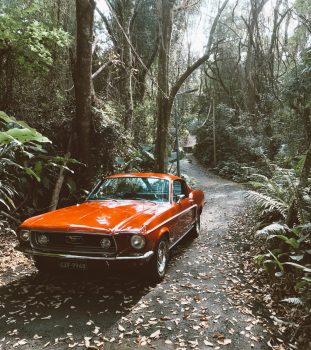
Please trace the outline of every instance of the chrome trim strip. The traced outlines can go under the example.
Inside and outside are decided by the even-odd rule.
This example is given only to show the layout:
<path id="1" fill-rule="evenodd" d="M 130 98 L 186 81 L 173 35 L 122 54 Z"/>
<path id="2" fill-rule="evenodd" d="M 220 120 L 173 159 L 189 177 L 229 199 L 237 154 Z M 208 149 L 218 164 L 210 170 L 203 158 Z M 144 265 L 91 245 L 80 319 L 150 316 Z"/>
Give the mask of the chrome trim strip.
<path id="1" fill-rule="evenodd" d="M 197 204 L 195 204 L 190 207 L 177 214 L 176 214 L 168 219 L 159 224 L 153 228 L 147 231 L 147 235 L 148 234 L 152 232 L 168 222 L 172 220 L 186 212 L 189 211 L 195 207 L 197 207 Z"/>
<path id="2" fill-rule="evenodd" d="M 52 257 L 56 258 L 69 259 L 93 260 L 111 261 L 132 260 L 145 260 L 150 258 L 154 255 L 154 251 L 149 251 L 142 255 L 136 256 L 128 256 L 106 257 L 93 257 L 89 256 L 73 255 L 68 254 L 52 253 L 41 252 L 36 250 L 28 249 L 23 249 L 19 247 L 16 247 L 15 249 L 25 254 L 39 256 Z"/>
<path id="3" fill-rule="evenodd" d="M 57 233 L 74 234 L 83 234 L 100 235 L 107 235 L 114 236 L 111 234 L 111 230 L 110 232 L 106 232 L 100 231 L 102 232 L 90 231 L 91 232 L 85 231 L 72 231 L 68 230 L 68 231 L 53 229 L 32 229 L 30 228 L 26 230 L 28 230 L 32 232 L 42 232 L 42 233 L 46 232 L 50 233 L 53 232 Z"/>
<path id="4" fill-rule="evenodd" d="M 102 251 L 97 250 L 93 251 L 85 250 L 66 250 L 66 253 L 73 254 L 77 254 L 81 253 L 86 254 L 103 254 L 112 255 L 112 256 L 116 254 L 116 252 Z M 60 253 L 64 252 L 64 249 L 56 248 L 50 248 L 50 250 L 47 246 L 43 247 L 35 247 L 34 245 L 33 250 L 34 250 L 42 248 L 42 252 L 50 253 L 50 252 L 58 254 L 58 252 Z"/>

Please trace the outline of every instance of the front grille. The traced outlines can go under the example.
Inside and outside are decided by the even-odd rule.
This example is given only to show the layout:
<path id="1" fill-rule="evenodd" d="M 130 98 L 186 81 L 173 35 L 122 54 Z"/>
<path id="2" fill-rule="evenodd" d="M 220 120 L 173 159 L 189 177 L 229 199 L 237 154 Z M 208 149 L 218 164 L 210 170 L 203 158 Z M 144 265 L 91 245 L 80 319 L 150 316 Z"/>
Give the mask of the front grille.
<path id="1" fill-rule="evenodd" d="M 36 248 L 47 251 L 70 252 L 93 253 L 116 253 L 116 247 L 114 239 L 110 235 L 104 234 L 95 234 L 79 233 L 57 232 L 53 232 L 42 231 L 38 232 L 33 232 L 31 239 L 32 245 Z M 43 233 L 48 236 L 50 242 L 46 245 L 39 244 L 38 240 L 38 236 Z M 111 246 L 107 249 L 102 248 L 100 244 L 101 239 L 105 237 L 111 240 Z"/>

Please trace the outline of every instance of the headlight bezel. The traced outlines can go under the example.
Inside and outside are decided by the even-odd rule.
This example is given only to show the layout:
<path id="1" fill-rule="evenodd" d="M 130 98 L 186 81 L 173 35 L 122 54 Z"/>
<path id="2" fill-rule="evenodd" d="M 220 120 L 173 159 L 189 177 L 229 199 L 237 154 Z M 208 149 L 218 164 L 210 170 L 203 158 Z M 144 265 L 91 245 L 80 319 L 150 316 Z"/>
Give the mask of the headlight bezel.
<path id="1" fill-rule="evenodd" d="M 28 243 L 30 241 L 31 231 L 26 229 L 21 229 L 19 232 L 19 237 L 20 241 L 25 242 L 23 243 Z"/>
<path id="2" fill-rule="evenodd" d="M 133 234 L 130 239 L 131 247 L 135 249 L 135 250 L 139 250 L 143 249 L 146 245 L 146 240 L 145 236 L 137 234 Z M 138 243 L 140 244 L 137 244 Z"/>

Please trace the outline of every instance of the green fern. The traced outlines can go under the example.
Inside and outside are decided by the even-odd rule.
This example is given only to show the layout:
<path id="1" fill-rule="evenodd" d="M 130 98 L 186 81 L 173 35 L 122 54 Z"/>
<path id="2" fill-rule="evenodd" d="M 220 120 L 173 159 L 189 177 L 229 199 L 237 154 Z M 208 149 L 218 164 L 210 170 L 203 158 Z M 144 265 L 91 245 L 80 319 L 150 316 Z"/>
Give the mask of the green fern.
<path id="1" fill-rule="evenodd" d="M 253 191 L 249 191 L 246 193 L 246 197 L 256 202 L 257 205 L 262 209 L 263 213 L 264 214 L 276 212 L 279 213 L 285 220 L 289 206 L 286 202 L 279 200 L 274 199 L 274 198 L 264 194 L 257 192 Z"/>
<path id="2" fill-rule="evenodd" d="M 6 208 L 6 209 L 10 210 L 11 208 L 15 208 L 15 205 L 13 200 L 15 195 L 17 194 L 13 187 L 8 184 L 3 182 L 4 181 L 0 181 L 0 204 Z"/>

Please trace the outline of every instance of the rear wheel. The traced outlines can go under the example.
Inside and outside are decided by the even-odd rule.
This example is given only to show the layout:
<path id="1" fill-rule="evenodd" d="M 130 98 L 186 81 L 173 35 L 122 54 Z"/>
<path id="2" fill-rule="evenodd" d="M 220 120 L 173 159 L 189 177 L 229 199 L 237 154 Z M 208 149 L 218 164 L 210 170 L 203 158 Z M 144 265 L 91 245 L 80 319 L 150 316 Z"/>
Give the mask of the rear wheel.
<path id="1" fill-rule="evenodd" d="M 197 214 L 197 216 L 195 224 L 192 230 L 191 231 L 191 236 L 194 238 L 198 238 L 200 234 L 201 226 L 200 218 L 200 214 Z"/>
<path id="2" fill-rule="evenodd" d="M 157 282 L 161 281 L 164 277 L 167 269 L 169 258 L 169 251 L 168 242 L 166 238 L 161 238 L 157 245 L 157 247 L 155 251 L 155 254 L 150 262 L 151 270 L 152 274 L 151 276 L 153 280 Z"/>

